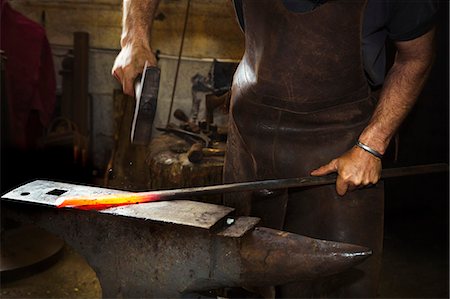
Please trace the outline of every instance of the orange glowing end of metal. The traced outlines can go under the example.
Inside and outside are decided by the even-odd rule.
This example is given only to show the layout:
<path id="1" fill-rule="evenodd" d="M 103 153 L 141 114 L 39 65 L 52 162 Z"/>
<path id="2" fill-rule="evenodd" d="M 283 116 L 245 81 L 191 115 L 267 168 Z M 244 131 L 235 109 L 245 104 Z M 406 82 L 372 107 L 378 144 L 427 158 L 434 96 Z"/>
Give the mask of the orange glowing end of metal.
<path id="1" fill-rule="evenodd" d="M 59 198 L 56 204 L 58 208 L 66 208 L 66 207 L 84 210 L 101 210 L 112 207 L 135 204 L 143 203 L 161 200 L 161 196 L 155 193 L 151 194 L 121 193 L 123 194 L 116 194 L 93 196 L 69 197 L 63 197 Z"/>

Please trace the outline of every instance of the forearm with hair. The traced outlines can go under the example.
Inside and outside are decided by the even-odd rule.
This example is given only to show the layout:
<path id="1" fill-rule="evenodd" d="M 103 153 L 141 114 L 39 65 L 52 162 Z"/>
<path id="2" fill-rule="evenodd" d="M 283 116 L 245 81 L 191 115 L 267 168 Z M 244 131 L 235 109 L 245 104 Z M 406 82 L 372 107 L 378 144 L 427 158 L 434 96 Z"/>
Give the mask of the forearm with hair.
<path id="1" fill-rule="evenodd" d="M 423 36 L 413 41 L 397 43 L 398 52 L 393 66 L 387 76 L 382 90 L 380 95 L 380 99 L 369 124 L 365 129 L 360 136 L 360 141 L 383 154 L 393 136 L 414 105 L 425 83 L 432 65 L 433 55 L 433 43 L 434 29 Z"/>
<path id="2" fill-rule="evenodd" d="M 121 41 L 121 46 L 123 47 L 129 43 L 141 43 L 144 45 L 149 46 L 150 34 L 154 16 L 160 0 L 123 0 L 123 17 Z"/>

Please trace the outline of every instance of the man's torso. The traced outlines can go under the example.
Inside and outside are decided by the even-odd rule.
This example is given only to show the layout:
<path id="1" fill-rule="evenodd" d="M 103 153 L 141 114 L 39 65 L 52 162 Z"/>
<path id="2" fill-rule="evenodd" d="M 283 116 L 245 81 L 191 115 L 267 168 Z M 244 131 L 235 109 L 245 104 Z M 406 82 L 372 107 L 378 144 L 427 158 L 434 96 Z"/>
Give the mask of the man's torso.
<path id="1" fill-rule="evenodd" d="M 368 0 L 365 12 L 362 33 L 362 46 L 363 62 L 367 79 L 372 86 L 378 86 L 382 84 L 384 80 L 386 63 L 385 44 L 386 39 L 389 38 L 395 41 L 401 41 L 410 40 L 418 37 L 427 32 L 433 25 L 437 8 L 434 0 L 409 1 L 389 0 Z M 287 9 L 300 14 L 317 8 L 328 0 L 273 0 L 276 1 L 281 1 Z M 243 17 L 242 4 L 242 0 L 234 0 L 237 17 L 241 28 L 245 29 L 245 21 Z"/>

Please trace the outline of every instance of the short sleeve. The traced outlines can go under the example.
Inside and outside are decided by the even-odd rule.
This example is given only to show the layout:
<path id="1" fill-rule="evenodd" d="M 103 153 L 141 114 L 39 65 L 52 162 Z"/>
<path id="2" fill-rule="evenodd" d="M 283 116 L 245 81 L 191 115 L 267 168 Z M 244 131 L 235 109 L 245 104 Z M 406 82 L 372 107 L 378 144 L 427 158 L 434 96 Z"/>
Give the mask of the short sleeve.
<path id="1" fill-rule="evenodd" d="M 242 31 L 246 30 L 245 29 L 244 17 L 243 12 L 242 0 L 233 0 L 233 1 L 235 12 L 236 17 Z"/>
<path id="2" fill-rule="evenodd" d="M 405 41 L 414 39 L 428 32 L 434 26 L 438 5 L 436 0 L 392 0 L 389 6 L 389 16 L 386 26 L 389 38 L 395 41 Z"/>

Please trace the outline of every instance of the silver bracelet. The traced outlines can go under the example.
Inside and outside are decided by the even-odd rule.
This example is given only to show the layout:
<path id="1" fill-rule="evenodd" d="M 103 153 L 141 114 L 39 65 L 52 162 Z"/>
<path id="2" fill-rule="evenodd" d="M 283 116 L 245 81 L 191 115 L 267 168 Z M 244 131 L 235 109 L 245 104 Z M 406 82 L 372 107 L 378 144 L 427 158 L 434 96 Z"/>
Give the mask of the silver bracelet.
<path id="1" fill-rule="evenodd" d="M 369 153 L 380 159 L 382 159 L 383 155 L 377 151 L 366 145 L 362 143 L 358 140 L 356 144 L 356 146 L 357 146 Z"/>

